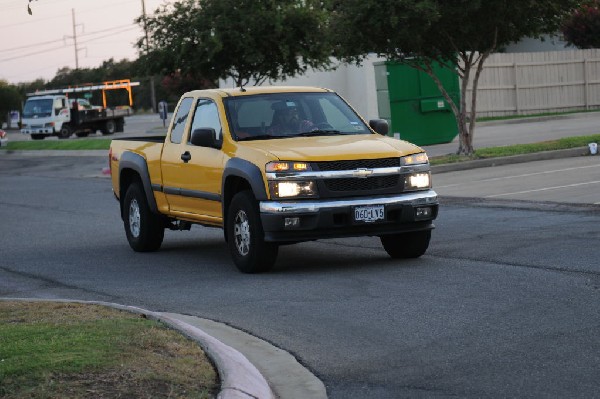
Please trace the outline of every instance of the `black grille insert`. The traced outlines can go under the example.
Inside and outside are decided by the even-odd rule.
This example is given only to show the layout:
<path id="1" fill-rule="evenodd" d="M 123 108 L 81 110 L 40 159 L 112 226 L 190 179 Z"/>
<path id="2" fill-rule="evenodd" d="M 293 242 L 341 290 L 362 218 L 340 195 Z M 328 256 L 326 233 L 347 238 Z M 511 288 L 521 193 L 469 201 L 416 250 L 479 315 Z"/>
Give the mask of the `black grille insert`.
<path id="1" fill-rule="evenodd" d="M 383 158 L 381 159 L 348 160 L 321 162 L 317 162 L 316 165 L 320 171 L 330 171 L 353 170 L 361 168 L 373 169 L 375 168 L 400 167 L 400 162 L 399 158 Z"/>
<path id="2" fill-rule="evenodd" d="M 398 183 L 399 177 L 398 175 L 389 175 L 391 176 L 373 177 L 361 179 L 359 178 L 349 178 L 331 179 L 323 180 L 327 189 L 333 192 L 360 191 L 373 190 L 377 190 L 395 187 Z"/>

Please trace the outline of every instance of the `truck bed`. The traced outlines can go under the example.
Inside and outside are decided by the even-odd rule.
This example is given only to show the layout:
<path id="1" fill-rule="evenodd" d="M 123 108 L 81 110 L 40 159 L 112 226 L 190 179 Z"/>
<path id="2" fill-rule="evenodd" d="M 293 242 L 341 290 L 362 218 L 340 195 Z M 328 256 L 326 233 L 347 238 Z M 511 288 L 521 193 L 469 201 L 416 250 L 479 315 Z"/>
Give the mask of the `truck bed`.
<path id="1" fill-rule="evenodd" d="M 120 118 L 131 115 L 133 113 L 131 109 L 103 109 L 99 110 L 95 109 L 89 110 L 78 110 L 78 124 L 100 121 Z"/>

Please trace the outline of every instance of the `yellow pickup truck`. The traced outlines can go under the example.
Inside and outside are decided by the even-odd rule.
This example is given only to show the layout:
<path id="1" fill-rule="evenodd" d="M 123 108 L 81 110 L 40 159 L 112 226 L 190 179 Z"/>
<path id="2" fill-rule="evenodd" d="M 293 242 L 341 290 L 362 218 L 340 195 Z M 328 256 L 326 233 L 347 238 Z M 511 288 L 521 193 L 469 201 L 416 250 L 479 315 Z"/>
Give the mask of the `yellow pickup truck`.
<path id="1" fill-rule="evenodd" d="M 113 191 L 118 201 L 128 242 L 134 251 L 155 251 L 161 247 L 165 229 L 188 230 L 193 224 L 222 228 L 235 265 L 244 273 L 267 272 L 275 263 L 279 245 L 326 238 L 360 236 L 378 236 L 386 252 L 393 258 L 417 258 L 427 251 L 438 210 L 437 194 L 431 188 L 431 174 L 427 156 L 421 148 L 407 142 L 387 137 L 388 125 L 384 120 L 371 120 L 368 124 L 335 92 L 323 88 L 270 86 L 192 91 L 184 94 L 177 105 L 166 136 L 113 140 L 109 153 Z"/>

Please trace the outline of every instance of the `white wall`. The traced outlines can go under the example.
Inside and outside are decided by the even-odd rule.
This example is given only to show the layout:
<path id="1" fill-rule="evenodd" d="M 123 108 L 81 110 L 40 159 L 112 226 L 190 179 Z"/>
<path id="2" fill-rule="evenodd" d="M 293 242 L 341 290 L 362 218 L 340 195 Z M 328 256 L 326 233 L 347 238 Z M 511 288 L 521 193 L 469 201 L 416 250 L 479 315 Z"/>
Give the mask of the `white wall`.
<path id="1" fill-rule="evenodd" d="M 384 59 L 372 56 L 365 60 L 360 67 L 353 65 L 340 65 L 335 71 L 318 71 L 310 70 L 305 75 L 292 78 L 285 80 L 269 81 L 263 85 L 318 86 L 334 90 L 353 106 L 357 112 L 367 120 L 378 118 L 377 98 L 376 94 L 375 73 L 373 63 Z M 220 87 L 234 87 L 234 81 L 230 79 L 225 81 L 220 81 Z"/>

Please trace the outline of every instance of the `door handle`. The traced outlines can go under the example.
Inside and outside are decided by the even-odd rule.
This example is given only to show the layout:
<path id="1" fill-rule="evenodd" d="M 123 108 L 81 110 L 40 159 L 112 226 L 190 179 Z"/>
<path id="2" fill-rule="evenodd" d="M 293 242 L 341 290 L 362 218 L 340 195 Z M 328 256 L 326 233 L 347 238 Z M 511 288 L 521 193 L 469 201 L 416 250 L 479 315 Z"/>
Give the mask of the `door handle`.
<path id="1" fill-rule="evenodd" d="M 181 156 L 181 159 L 185 162 L 183 163 L 188 163 L 191 159 L 191 155 L 189 151 L 185 151 Z"/>

